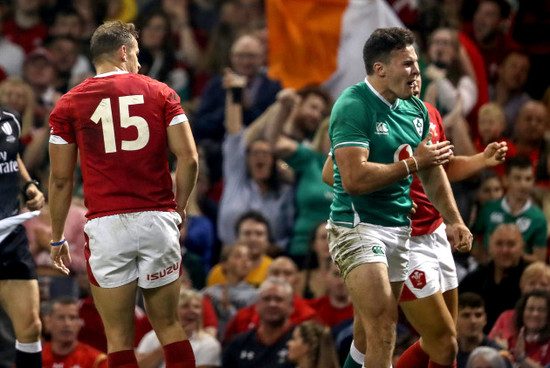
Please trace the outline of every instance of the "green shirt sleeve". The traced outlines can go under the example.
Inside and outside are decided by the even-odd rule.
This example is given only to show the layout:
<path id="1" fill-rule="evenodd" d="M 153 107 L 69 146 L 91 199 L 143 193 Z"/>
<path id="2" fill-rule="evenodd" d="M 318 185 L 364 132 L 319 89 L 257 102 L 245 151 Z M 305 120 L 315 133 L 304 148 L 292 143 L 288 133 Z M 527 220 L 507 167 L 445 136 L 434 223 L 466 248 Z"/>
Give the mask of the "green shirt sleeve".
<path id="1" fill-rule="evenodd" d="M 329 131 L 330 138 L 333 151 L 341 147 L 352 146 L 360 146 L 369 149 L 370 139 L 367 133 L 373 130 L 369 128 L 373 125 L 374 117 L 368 110 L 363 100 L 358 96 L 351 94 L 338 100 L 332 109 Z"/>

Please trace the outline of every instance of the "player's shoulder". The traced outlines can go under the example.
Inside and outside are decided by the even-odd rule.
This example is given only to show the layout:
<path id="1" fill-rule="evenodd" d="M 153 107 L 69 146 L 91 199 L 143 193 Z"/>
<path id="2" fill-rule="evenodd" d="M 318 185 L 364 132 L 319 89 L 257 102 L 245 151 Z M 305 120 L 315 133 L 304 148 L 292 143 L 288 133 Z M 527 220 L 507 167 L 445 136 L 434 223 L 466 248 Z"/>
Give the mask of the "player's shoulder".
<path id="1" fill-rule="evenodd" d="M 351 109 L 355 111 L 358 109 L 367 110 L 369 95 L 367 89 L 367 85 L 363 82 L 349 87 L 345 89 L 337 99 L 333 108 L 335 110 L 339 111 L 343 113 L 351 113 L 355 114 L 356 113 L 349 110 Z"/>
<path id="2" fill-rule="evenodd" d="M 160 90 L 170 88 L 167 84 L 152 78 L 143 74 L 129 73 L 127 78 L 134 79 L 131 81 L 146 84 L 150 88 L 152 87 Z"/>
<path id="3" fill-rule="evenodd" d="M 400 103 L 402 108 L 405 108 L 417 110 L 422 113 L 428 113 L 428 109 L 424 102 L 418 98 L 414 96 L 410 98 L 405 100 L 401 100 Z"/>

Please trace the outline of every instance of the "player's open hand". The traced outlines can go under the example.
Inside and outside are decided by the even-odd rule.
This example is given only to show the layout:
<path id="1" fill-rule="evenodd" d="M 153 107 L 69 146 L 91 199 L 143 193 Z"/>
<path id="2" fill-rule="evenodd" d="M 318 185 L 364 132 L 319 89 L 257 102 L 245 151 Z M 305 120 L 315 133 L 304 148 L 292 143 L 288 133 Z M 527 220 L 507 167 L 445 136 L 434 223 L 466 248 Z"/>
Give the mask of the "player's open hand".
<path id="1" fill-rule="evenodd" d="M 71 259 L 69 249 L 69 244 L 65 239 L 65 242 L 58 246 L 50 246 L 50 256 L 52 263 L 55 268 L 63 273 L 63 274 L 68 275 L 70 271 L 69 270 L 66 265 L 71 264 Z"/>
<path id="2" fill-rule="evenodd" d="M 436 144 L 430 144 L 432 136 L 431 131 L 424 140 L 422 140 L 414 152 L 414 157 L 416 160 L 418 166 L 418 170 L 440 165 L 444 165 L 448 163 L 450 158 L 453 154 L 452 149 L 455 147 L 448 141 L 440 142 Z"/>
<path id="3" fill-rule="evenodd" d="M 28 209 L 32 211 L 41 209 L 43 207 L 44 203 L 44 196 L 42 192 L 35 186 L 37 185 L 31 184 L 33 185 L 29 185 L 27 189 L 26 188 L 25 196 L 27 200 L 25 204 Z"/>
<path id="4" fill-rule="evenodd" d="M 448 239 L 453 249 L 463 253 L 469 252 L 472 248 L 473 236 L 468 228 L 463 224 L 452 224 L 454 225 L 449 225 L 450 229 L 447 233 L 448 235 Z"/>
<path id="5" fill-rule="evenodd" d="M 507 142 L 492 142 L 485 148 L 484 153 L 485 161 L 487 166 L 492 167 L 500 164 L 504 162 L 506 157 L 506 153 L 508 149 Z"/>

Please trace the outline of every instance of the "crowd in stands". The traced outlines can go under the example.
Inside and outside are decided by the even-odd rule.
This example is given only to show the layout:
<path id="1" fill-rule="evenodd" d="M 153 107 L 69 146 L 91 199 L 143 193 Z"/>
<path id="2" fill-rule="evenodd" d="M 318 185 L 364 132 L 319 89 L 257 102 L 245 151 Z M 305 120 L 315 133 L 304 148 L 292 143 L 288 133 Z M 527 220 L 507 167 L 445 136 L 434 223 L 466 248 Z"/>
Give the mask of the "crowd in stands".
<path id="1" fill-rule="evenodd" d="M 14 0 L 0 2 L 0 105 L 17 113 L 21 120 L 24 149 L 21 155 L 28 170 L 47 194 L 48 172 L 48 117 L 60 96 L 85 79 L 95 76 L 88 49 L 91 32 L 106 19 L 134 22 L 139 31 L 141 73 L 170 85 L 180 96 L 200 153 L 199 180 L 190 201 L 186 226 L 180 230 L 184 273 L 177 313 L 193 347 L 198 367 L 338 367 L 350 348 L 353 310 L 346 286 L 329 254 L 325 223 L 329 216 L 333 190 L 321 180 L 322 167 L 330 151 L 328 128 L 333 96 L 321 85 L 305 85 L 295 90 L 268 76 L 269 33 L 265 0 Z M 474 0 L 406 2 L 389 0 L 400 20 L 417 34 L 417 50 L 424 82 L 421 97 L 439 110 L 456 155 L 474 155 L 496 140 L 508 142 L 507 163 L 452 185 L 461 214 L 476 238 L 471 254 L 455 256 L 459 274 L 458 367 L 550 367 L 550 276 L 548 230 L 550 203 L 550 1 Z M 24 224 L 39 274 L 44 332 L 44 367 L 62 359 L 77 361 L 82 368 L 105 364 L 106 343 L 101 322 L 90 295 L 84 251 L 85 208 L 79 170 L 65 234 L 71 248 L 71 275 L 63 277 L 50 266 L 49 255 L 51 228 L 47 204 L 39 216 Z M 136 306 L 135 347 L 141 367 L 163 367 L 163 353 L 139 299 Z M 0 310 L 0 368 L 13 366 L 13 332 L 4 313 Z M 398 326 L 397 355 L 418 337 L 404 318 Z"/>

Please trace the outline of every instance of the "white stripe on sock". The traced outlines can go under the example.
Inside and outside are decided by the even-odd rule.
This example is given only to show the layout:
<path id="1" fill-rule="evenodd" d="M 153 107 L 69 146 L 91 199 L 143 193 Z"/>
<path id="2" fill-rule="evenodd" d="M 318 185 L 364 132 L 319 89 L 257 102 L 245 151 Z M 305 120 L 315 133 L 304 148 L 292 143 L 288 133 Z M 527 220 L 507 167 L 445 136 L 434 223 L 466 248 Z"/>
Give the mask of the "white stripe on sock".
<path id="1" fill-rule="evenodd" d="M 27 353 L 37 353 L 42 351 L 41 341 L 40 340 L 36 342 L 30 343 L 20 343 L 20 342 L 16 340 L 16 345 L 15 343 L 16 350 Z"/>
<path id="2" fill-rule="evenodd" d="M 359 364 L 363 365 L 365 357 L 365 354 L 361 353 L 355 346 L 354 342 L 353 340 L 350 349 L 350 355 L 355 362 Z"/>

